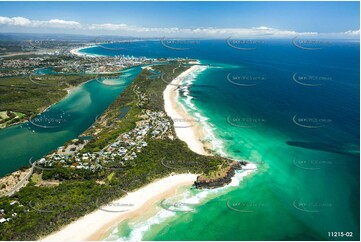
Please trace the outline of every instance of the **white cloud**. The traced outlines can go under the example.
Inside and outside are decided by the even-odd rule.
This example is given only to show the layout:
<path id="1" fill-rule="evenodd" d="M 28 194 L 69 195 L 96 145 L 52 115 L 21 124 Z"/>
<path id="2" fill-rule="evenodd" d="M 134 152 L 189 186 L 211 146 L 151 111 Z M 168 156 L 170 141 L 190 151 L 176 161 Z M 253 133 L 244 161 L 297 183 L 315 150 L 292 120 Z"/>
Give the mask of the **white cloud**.
<path id="1" fill-rule="evenodd" d="M 13 23 L 12 21 L 12 23 L 13 25 L 26 26 L 30 24 L 31 22 L 30 20 L 22 17 L 16 17 L 12 18 Z"/>
<path id="2" fill-rule="evenodd" d="M 57 19 L 52 19 L 48 21 L 42 21 L 44 22 L 48 25 L 53 27 L 62 28 L 81 28 L 81 24 L 79 22 L 73 21 L 68 21 Z"/>
<path id="3" fill-rule="evenodd" d="M 187 34 L 192 35 L 219 36 L 226 36 L 230 35 L 235 36 L 274 36 L 279 37 L 284 36 L 307 35 L 317 35 L 317 32 L 305 32 L 299 33 L 295 31 L 283 30 L 276 29 L 263 26 L 259 27 L 249 28 L 196 28 L 192 29 L 188 28 L 179 28 L 175 27 L 171 28 L 150 28 L 144 27 L 132 26 L 125 24 L 109 24 L 93 24 L 89 26 L 89 30 L 110 31 L 122 31 L 140 33 L 168 34 Z"/>
<path id="4" fill-rule="evenodd" d="M 160 27 L 147 27 L 130 25 L 122 23 L 118 24 L 111 23 L 83 25 L 78 22 L 58 19 L 51 19 L 46 21 L 40 20 L 32 20 L 22 17 L 4 17 L 0 16 L 0 25 L 39 28 L 73 29 L 80 30 L 86 33 L 119 35 L 150 36 L 165 36 L 169 37 L 173 36 L 184 37 L 253 37 L 292 37 L 301 35 L 304 36 L 310 36 L 325 37 L 336 36 L 348 38 L 356 37 L 360 35 L 360 30 L 350 30 L 338 33 L 299 32 L 290 30 L 279 29 L 263 26 L 248 28 L 214 28 L 210 27 L 192 28 L 188 28 L 168 27 L 164 28 Z"/>
<path id="5" fill-rule="evenodd" d="M 31 24 L 31 21 L 29 19 L 21 17 L 12 17 L 14 18 L 2 17 L 0 15 L 0 24 L 5 24 L 19 26 L 27 26 Z"/>
<path id="6" fill-rule="evenodd" d="M 46 21 L 34 20 L 30 20 L 26 18 L 22 17 L 12 17 L 12 18 L 0 16 L 0 24 L 5 25 L 15 26 L 30 27 L 36 27 L 57 28 L 81 28 L 81 24 L 75 21 L 69 21 L 57 19 L 53 19 Z"/>
<path id="7" fill-rule="evenodd" d="M 328 33 L 321 33 L 317 36 L 324 38 L 342 38 L 351 39 L 360 38 L 360 30 L 349 30 L 344 32 Z"/>
<path id="8" fill-rule="evenodd" d="M 110 24 L 93 24 L 89 26 L 89 29 L 92 30 L 104 30 L 111 31 L 124 30 L 128 27 L 127 26 L 126 24 L 112 24 L 108 23 Z"/>
<path id="9" fill-rule="evenodd" d="M 349 30 L 347 31 L 343 34 L 350 35 L 359 36 L 360 34 L 360 30 Z"/>

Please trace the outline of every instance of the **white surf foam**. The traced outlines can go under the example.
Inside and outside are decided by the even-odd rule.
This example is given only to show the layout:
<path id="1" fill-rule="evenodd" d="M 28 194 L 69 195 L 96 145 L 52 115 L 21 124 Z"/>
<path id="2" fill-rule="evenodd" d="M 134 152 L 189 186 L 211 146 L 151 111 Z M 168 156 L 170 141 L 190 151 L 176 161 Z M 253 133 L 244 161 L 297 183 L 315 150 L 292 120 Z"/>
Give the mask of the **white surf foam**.
<path id="1" fill-rule="evenodd" d="M 158 205 L 156 214 L 140 222 L 130 222 L 131 231 L 130 235 L 118 238 L 119 231 L 115 229 L 107 240 L 128 241 L 139 241 L 143 240 L 144 233 L 150 230 L 154 226 L 163 223 L 172 218 L 173 218 L 183 211 L 196 211 L 199 206 L 216 197 L 225 194 L 239 185 L 244 178 L 245 177 L 257 169 L 256 164 L 249 163 L 241 168 L 245 169 L 243 170 L 236 171 L 236 175 L 232 177 L 231 183 L 226 186 L 214 189 L 194 190 L 188 189 L 175 197 L 167 199 L 167 201 L 173 201 L 177 206 L 170 206 L 169 209 L 179 211 L 177 212 L 167 210 Z M 194 118 L 199 121 L 204 131 L 206 141 L 211 143 L 214 151 L 221 156 L 228 157 L 228 156 L 224 150 L 223 141 L 217 138 L 214 133 L 216 126 L 209 122 L 209 118 L 202 115 L 193 102 L 194 98 L 190 96 L 189 88 L 190 88 L 199 74 L 209 67 L 206 66 L 198 70 L 194 73 L 192 73 L 183 80 L 183 85 L 178 89 L 182 91 L 184 97 L 180 98 L 181 100 L 180 105 Z"/>

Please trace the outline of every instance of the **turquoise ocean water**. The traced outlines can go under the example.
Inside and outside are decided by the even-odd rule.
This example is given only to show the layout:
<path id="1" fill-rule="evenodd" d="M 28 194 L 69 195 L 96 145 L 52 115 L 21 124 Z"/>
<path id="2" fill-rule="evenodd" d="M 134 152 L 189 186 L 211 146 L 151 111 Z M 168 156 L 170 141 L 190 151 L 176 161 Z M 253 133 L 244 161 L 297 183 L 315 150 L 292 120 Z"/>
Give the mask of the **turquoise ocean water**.
<path id="1" fill-rule="evenodd" d="M 333 40 L 316 42 L 317 50 L 307 50 L 297 47 L 289 40 L 256 41 L 232 47 L 225 40 L 194 41 L 181 50 L 168 48 L 157 41 L 139 41 L 117 48 L 116 44 L 108 44 L 107 48 L 96 47 L 82 50 L 89 54 L 158 57 L 186 57 L 200 59 L 202 70 L 189 76 L 180 90 L 180 101 L 206 131 L 205 139 L 213 144 L 215 151 L 230 158 L 250 160 L 257 165 L 257 169 L 244 177 L 242 172 L 236 175 L 231 184 L 223 188 L 202 191 L 186 188 L 180 189 L 177 196 L 159 202 L 147 213 L 119 224 L 117 228 L 103 239 L 110 240 L 133 240 L 137 239 L 154 240 L 359 240 L 359 188 L 359 91 L 360 87 L 359 64 L 359 41 L 337 41 Z M 0 147 L 8 147 L 0 151 L 1 176 L 13 171 L 23 165 L 27 165 L 30 158 L 37 159 L 71 139 L 75 138 L 91 125 L 94 121 L 134 78 L 140 71 L 140 66 L 123 71 L 122 77 L 112 81 L 116 86 L 104 85 L 96 81 L 90 81 L 73 90 L 67 97 L 30 122 L 0 130 Z M 349 232 L 347 237 L 329 237 L 329 232 Z"/>
<path id="2" fill-rule="evenodd" d="M 257 165 L 257 170 L 242 178 L 242 172 L 234 178 L 231 185 L 214 190 L 199 191 L 185 187 L 174 197 L 158 203 L 145 215 L 124 221 L 104 239 L 109 240 L 132 240 L 136 239 L 155 240 L 359 240 L 359 87 L 359 41 L 316 41 L 317 50 L 307 50 L 297 47 L 289 40 L 280 40 L 247 42 L 248 46 L 231 46 L 223 40 L 191 42 L 184 50 L 169 49 L 157 41 L 136 42 L 119 51 L 100 46 L 82 50 L 89 54 L 159 57 L 186 57 L 200 59 L 203 69 L 187 77 L 180 91 L 180 101 L 206 131 L 205 139 L 213 144 L 217 152 L 230 158 L 250 160 Z M 349 232 L 347 237 L 330 237 L 329 232 Z M 106 47 L 117 46 L 111 44 Z"/>

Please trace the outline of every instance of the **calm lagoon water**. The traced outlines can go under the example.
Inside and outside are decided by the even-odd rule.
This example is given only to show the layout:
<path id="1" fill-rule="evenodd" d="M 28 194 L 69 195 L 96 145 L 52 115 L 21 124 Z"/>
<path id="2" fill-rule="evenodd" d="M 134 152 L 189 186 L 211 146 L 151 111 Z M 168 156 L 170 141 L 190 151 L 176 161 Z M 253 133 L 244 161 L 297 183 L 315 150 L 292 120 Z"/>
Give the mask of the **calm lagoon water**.
<path id="1" fill-rule="evenodd" d="M 40 158 L 68 141 L 77 137 L 94 123 L 96 117 L 102 113 L 140 72 L 142 67 L 134 67 L 123 71 L 120 77 L 112 81 L 117 84 L 113 86 L 107 85 L 103 85 L 100 81 L 92 80 L 81 85 L 72 90 L 66 97 L 56 104 L 52 106 L 45 112 L 36 117 L 29 122 L 13 126 L 0 130 L 0 147 L 3 147 L 0 151 L 0 176 L 8 174 L 25 165 L 29 165 L 29 159 L 33 161 Z"/>

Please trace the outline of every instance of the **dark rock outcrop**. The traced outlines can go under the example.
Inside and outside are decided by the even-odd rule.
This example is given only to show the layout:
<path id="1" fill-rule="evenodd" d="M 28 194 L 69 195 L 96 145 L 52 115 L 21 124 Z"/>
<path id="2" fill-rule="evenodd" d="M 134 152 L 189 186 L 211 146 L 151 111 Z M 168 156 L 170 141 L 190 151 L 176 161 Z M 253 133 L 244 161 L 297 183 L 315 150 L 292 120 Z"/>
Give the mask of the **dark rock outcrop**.
<path id="1" fill-rule="evenodd" d="M 245 165 L 248 163 L 244 161 L 239 161 L 241 162 L 234 162 L 228 167 L 226 169 L 223 176 L 221 176 L 213 178 L 208 178 L 200 176 L 198 176 L 196 181 L 194 182 L 194 186 L 198 189 L 211 189 L 221 187 L 226 185 L 230 183 L 232 178 L 235 174 L 236 169 L 237 170 L 241 170 L 242 169 L 241 165 Z"/>

